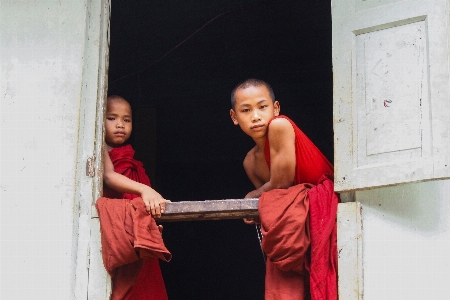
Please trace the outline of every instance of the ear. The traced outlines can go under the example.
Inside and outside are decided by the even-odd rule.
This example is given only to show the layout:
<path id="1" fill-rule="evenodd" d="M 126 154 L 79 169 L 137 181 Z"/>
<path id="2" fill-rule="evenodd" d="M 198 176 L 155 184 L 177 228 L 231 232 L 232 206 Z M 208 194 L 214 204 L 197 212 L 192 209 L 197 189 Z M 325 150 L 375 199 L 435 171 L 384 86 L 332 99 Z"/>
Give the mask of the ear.
<path id="1" fill-rule="evenodd" d="M 234 124 L 234 125 L 238 125 L 239 124 L 237 120 L 235 111 L 232 109 L 230 109 L 230 116 Z"/>
<path id="2" fill-rule="evenodd" d="M 279 116 L 280 112 L 280 105 L 279 101 L 276 100 L 273 104 L 274 106 L 274 116 Z"/>

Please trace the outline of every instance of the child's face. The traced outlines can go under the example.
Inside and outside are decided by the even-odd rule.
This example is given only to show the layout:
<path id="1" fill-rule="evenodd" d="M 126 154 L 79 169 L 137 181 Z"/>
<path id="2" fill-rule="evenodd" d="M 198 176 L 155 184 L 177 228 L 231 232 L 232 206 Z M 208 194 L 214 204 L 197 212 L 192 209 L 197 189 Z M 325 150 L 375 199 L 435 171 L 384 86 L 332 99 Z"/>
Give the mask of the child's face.
<path id="1" fill-rule="evenodd" d="M 268 122 L 275 116 L 279 116 L 280 106 L 278 101 L 273 102 L 270 96 L 269 90 L 264 86 L 251 86 L 244 89 L 238 89 L 235 93 L 235 108 L 230 110 L 230 115 L 235 125 L 239 125 L 243 131 L 254 139 L 265 137 L 267 132 Z"/>
<path id="2" fill-rule="evenodd" d="M 125 143 L 130 136 L 132 129 L 132 117 L 131 108 L 129 104 L 125 100 L 121 99 L 109 99 L 107 102 L 107 106 L 105 128 L 105 140 L 107 145 L 113 148 L 118 147 Z"/>

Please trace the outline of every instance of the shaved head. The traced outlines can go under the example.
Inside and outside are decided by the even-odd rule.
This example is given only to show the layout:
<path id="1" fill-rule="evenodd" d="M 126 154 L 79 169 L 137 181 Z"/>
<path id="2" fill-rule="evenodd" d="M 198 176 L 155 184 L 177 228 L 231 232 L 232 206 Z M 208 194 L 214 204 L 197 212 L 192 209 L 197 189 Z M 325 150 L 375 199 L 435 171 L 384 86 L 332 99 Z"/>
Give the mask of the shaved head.
<path id="1" fill-rule="evenodd" d="M 275 96 L 271 86 L 266 82 L 262 80 L 258 79 L 250 78 L 252 79 L 248 79 L 243 82 L 239 84 L 232 90 L 231 97 L 231 105 L 232 109 L 235 109 L 235 102 L 236 100 L 235 95 L 237 90 L 241 89 L 245 89 L 251 87 L 256 87 L 265 86 L 269 92 L 272 102 L 275 102 Z"/>
<path id="2" fill-rule="evenodd" d="M 131 106 L 127 100 L 120 96 L 116 95 L 111 95 L 107 97 L 107 105 L 111 102 L 115 101 L 114 102 L 118 101 L 120 102 L 124 102 L 129 106 L 130 112 L 131 110 Z"/>

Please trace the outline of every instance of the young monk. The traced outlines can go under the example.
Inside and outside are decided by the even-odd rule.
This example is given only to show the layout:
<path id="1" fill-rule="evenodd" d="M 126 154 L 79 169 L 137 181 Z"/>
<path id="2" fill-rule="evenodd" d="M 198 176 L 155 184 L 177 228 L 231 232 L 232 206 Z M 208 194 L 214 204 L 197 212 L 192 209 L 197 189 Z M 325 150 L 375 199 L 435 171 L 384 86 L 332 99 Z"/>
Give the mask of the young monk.
<path id="1" fill-rule="evenodd" d="M 158 219 L 164 211 L 166 202 L 171 202 L 163 198 L 160 194 L 150 187 L 150 181 L 144 170 L 142 163 L 134 159 L 134 151 L 130 145 L 126 143 L 132 133 L 132 112 L 130 104 L 123 98 L 119 96 L 108 96 L 107 103 L 105 127 L 104 178 L 104 198 L 100 198 L 96 204 L 99 211 L 101 226 L 103 221 L 116 218 L 115 211 L 126 211 L 130 210 L 130 205 L 123 206 L 117 199 L 130 199 L 126 202 L 135 208 L 141 206 L 149 214 Z M 102 251 L 109 251 L 121 259 L 134 262 L 115 268 L 112 275 L 113 283 L 112 299 L 131 299 L 135 300 L 144 299 L 164 300 L 168 298 L 165 288 L 159 264 L 158 257 L 167 260 L 171 258 L 170 254 L 162 243 L 161 234 L 156 228 L 162 231 L 162 227 L 157 227 L 153 220 L 148 226 L 153 226 L 153 238 L 145 235 L 149 232 L 143 229 L 145 241 L 157 242 L 162 248 L 154 248 L 140 249 L 140 258 L 134 253 L 139 251 L 131 247 L 131 254 L 125 255 L 121 252 L 115 252 L 104 245 Z M 131 236 L 135 239 L 133 245 L 142 244 L 142 240 L 138 240 L 140 228 L 144 228 L 148 225 L 140 224 L 138 228 L 131 222 L 146 219 L 137 213 L 138 209 L 132 211 L 134 215 L 123 221 L 126 232 L 131 232 Z M 117 238 L 114 225 L 102 231 L 102 245 L 104 231 L 112 235 L 114 240 L 127 243 L 129 234 L 125 233 L 125 238 Z M 102 207 L 105 212 L 111 206 L 112 215 L 100 214 Z M 111 255 L 105 260 L 111 260 Z M 153 252 L 145 252 L 150 249 Z"/>
<path id="2" fill-rule="evenodd" d="M 140 166 L 139 171 L 143 172 L 142 177 L 144 182 L 139 182 L 129 178 L 115 171 L 113 162 L 111 156 L 125 149 L 133 152 L 130 159 L 133 159 L 134 151 L 130 145 L 125 144 L 132 132 L 132 113 L 130 104 L 124 98 L 114 95 L 107 98 L 107 106 L 105 126 L 104 166 L 104 172 L 103 179 L 106 186 L 105 193 L 111 193 L 115 195 L 119 193 L 127 193 L 141 196 L 145 204 L 147 211 L 152 214 L 155 218 L 159 218 L 164 211 L 167 200 L 163 198 L 160 194 L 150 187 L 150 182 L 140 162 L 136 163 Z M 115 161 L 117 165 L 121 161 Z"/>
<path id="3" fill-rule="evenodd" d="M 231 107 L 230 114 L 232 121 L 254 140 L 255 145 L 247 154 L 243 163 L 244 168 L 255 189 L 247 194 L 245 198 L 259 198 L 259 209 L 260 220 L 243 219 L 247 224 L 260 223 L 263 236 L 262 248 L 268 258 L 266 264 L 265 299 L 309 299 L 310 294 L 312 299 L 337 299 L 336 274 L 337 253 L 335 220 L 338 199 L 333 190 L 333 183 L 330 179 L 333 173 L 333 166 L 320 151 L 290 119 L 280 114 L 280 103 L 276 100 L 272 89 L 268 83 L 257 79 L 248 79 L 234 88 L 231 94 Z"/>

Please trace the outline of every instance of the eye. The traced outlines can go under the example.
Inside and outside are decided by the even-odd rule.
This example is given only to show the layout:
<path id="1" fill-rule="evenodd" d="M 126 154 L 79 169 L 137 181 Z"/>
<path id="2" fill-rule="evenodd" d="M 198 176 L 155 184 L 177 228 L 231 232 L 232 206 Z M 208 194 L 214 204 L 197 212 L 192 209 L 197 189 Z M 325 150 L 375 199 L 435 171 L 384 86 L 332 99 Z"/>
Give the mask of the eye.
<path id="1" fill-rule="evenodd" d="M 251 110 L 249 109 L 242 109 L 241 112 L 246 113 L 244 112 L 248 112 Z"/>
<path id="2" fill-rule="evenodd" d="M 132 123 L 130 122 L 133 120 L 129 119 L 124 119 L 124 122 Z"/>
<path id="3" fill-rule="evenodd" d="M 113 121 L 116 119 L 113 117 L 107 117 L 107 120 Z"/>
<path id="4" fill-rule="evenodd" d="M 263 105 L 259 108 L 264 109 L 268 107 L 268 105 Z"/>

